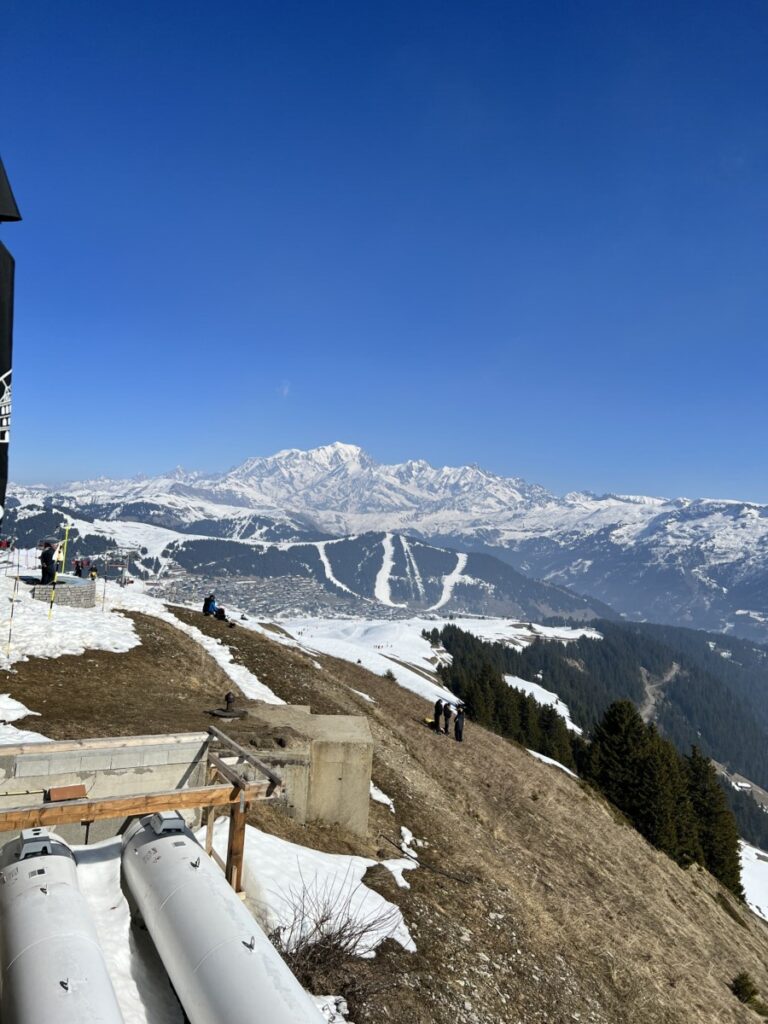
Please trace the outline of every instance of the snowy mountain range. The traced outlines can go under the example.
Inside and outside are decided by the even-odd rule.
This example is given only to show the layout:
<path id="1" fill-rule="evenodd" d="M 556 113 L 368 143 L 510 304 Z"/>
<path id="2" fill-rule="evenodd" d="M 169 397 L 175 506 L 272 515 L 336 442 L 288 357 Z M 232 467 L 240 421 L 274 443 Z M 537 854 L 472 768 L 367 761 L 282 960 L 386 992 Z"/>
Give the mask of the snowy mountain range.
<path id="1" fill-rule="evenodd" d="M 336 443 L 306 451 L 292 449 L 249 460 L 227 472 L 210 476 L 179 469 L 162 477 L 77 482 L 61 488 L 16 487 L 12 490 L 21 507 L 11 513 L 22 518 L 47 504 L 89 521 L 141 523 L 178 534 L 260 544 L 318 543 L 347 536 L 382 535 L 394 534 L 466 553 L 492 555 L 525 574 L 604 602 L 630 617 L 725 631 L 768 641 L 768 507 L 740 501 L 571 493 L 561 497 L 519 478 L 501 477 L 474 466 L 436 468 L 421 460 L 391 465 L 380 464 L 358 446 Z"/>

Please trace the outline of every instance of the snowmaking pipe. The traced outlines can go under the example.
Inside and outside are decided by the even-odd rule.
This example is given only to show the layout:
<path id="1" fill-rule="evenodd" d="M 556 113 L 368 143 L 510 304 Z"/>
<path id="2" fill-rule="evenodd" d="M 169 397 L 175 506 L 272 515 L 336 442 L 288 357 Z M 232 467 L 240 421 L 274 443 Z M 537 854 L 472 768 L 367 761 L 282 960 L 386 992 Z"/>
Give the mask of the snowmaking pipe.
<path id="1" fill-rule="evenodd" d="M 3 1024 L 123 1024 L 123 1019 L 85 899 L 79 890 L 74 857 L 69 847 L 42 827 L 22 831 L 19 837 L 5 844 L 0 852 L 0 1016 Z"/>
<path id="2" fill-rule="evenodd" d="M 122 862 L 124 883 L 133 898 L 191 1024 L 266 1024 L 319 1024 L 324 1018 L 210 857 L 204 851 L 177 812 L 155 814 L 133 823 L 124 836 Z"/>

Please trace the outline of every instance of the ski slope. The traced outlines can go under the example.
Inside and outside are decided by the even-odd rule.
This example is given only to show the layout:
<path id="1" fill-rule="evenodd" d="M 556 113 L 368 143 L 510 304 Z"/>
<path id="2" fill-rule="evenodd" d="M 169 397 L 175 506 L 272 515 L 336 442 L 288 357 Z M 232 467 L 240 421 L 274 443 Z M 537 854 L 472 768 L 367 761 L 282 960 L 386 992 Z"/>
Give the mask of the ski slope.
<path id="1" fill-rule="evenodd" d="M 583 636 L 599 640 L 602 636 L 592 628 L 549 627 L 500 619 L 453 618 L 449 619 L 415 617 L 403 620 L 298 618 L 281 620 L 280 624 L 303 648 L 359 664 L 377 675 L 393 674 L 398 684 L 434 703 L 438 698 L 454 702 L 455 696 L 442 685 L 435 671 L 440 663 L 450 663 L 450 656 L 441 648 L 434 648 L 422 635 L 422 631 L 441 630 L 448 625 L 454 625 L 484 640 L 503 643 L 520 651 L 538 638 L 565 643 Z M 524 685 L 539 703 L 554 705 L 574 731 L 580 731 L 571 719 L 566 705 L 553 693 L 536 683 L 521 680 L 515 685 L 522 689 Z"/>

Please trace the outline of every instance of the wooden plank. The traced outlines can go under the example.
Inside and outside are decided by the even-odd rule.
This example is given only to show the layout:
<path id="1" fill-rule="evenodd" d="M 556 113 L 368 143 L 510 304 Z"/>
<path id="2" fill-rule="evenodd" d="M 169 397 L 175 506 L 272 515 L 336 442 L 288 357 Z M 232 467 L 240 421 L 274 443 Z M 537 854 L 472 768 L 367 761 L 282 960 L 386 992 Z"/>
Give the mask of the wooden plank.
<path id="1" fill-rule="evenodd" d="M 251 805 L 247 801 L 241 800 L 240 802 L 231 806 L 230 817 L 228 849 L 225 873 L 228 881 L 234 890 L 239 893 L 242 888 L 242 883 L 246 818 Z"/>
<path id="2" fill-rule="evenodd" d="M 87 797 L 87 791 L 85 785 L 81 784 L 74 784 L 63 786 L 53 787 L 48 790 L 45 795 L 45 799 L 50 802 L 58 802 L 76 799 L 83 799 Z"/>
<path id="3" fill-rule="evenodd" d="M 211 857 L 226 875 L 226 865 L 223 859 L 219 855 L 213 847 L 210 851 L 208 851 Z"/>
<path id="4" fill-rule="evenodd" d="M 232 766 L 228 765 L 212 752 L 209 752 L 208 757 L 210 762 L 223 777 L 227 781 L 241 789 L 246 789 L 249 784 Z"/>
<path id="5" fill-rule="evenodd" d="M 208 729 L 209 734 L 228 746 L 256 768 L 277 786 L 282 786 L 282 778 L 275 772 L 238 743 L 214 726 L 209 726 Z"/>
<path id="6" fill-rule="evenodd" d="M 145 815 L 160 811 L 186 809 L 207 806 L 223 806 L 239 802 L 243 793 L 248 800 L 265 798 L 271 784 L 265 781 L 249 784 L 245 791 L 228 785 L 181 789 L 154 793 L 86 800 L 76 800 L 0 810 L 0 832 L 32 827 L 70 823 L 84 821 Z"/>

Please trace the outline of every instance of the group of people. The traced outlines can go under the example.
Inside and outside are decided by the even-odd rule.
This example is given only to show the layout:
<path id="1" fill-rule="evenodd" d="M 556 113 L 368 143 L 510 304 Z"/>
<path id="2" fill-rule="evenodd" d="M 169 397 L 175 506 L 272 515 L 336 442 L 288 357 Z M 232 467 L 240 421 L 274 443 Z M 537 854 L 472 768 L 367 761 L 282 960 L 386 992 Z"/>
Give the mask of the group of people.
<path id="1" fill-rule="evenodd" d="M 74 560 L 74 575 L 79 578 L 83 577 L 85 572 L 91 580 L 96 580 L 98 577 L 98 571 L 96 565 L 91 563 L 90 559 L 78 559 L 80 558 Z"/>
<path id="2" fill-rule="evenodd" d="M 433 727 L 435 732 L 439 733 L 449 734 L 451 720 L 453 719 L 454 727 L 454 738 L 459 742 L 463 742 L 463 734 L 465 714 L 465 708 L 463 704 L 453 705 L 438 698 L 435 704 L 434 711 Z M 441 723 L 445 724 L 441 728 Z"/>
<path id="3" fill-rule="evenodd" d="M 55 582 L 56 574 L 63 570 L 64 556 L 64 544 L 55 545 L 49 541 L 45 541 L 39 558 L 41 565 L 41 583 L 44 585 Z M 89 559 L 76 558 L 73 563 L 73 572 L 76 577 L 82 578 L 86 572 L 89 579 L 94 580 L 98 579 L 98 571 L 96 565 Z"/>

